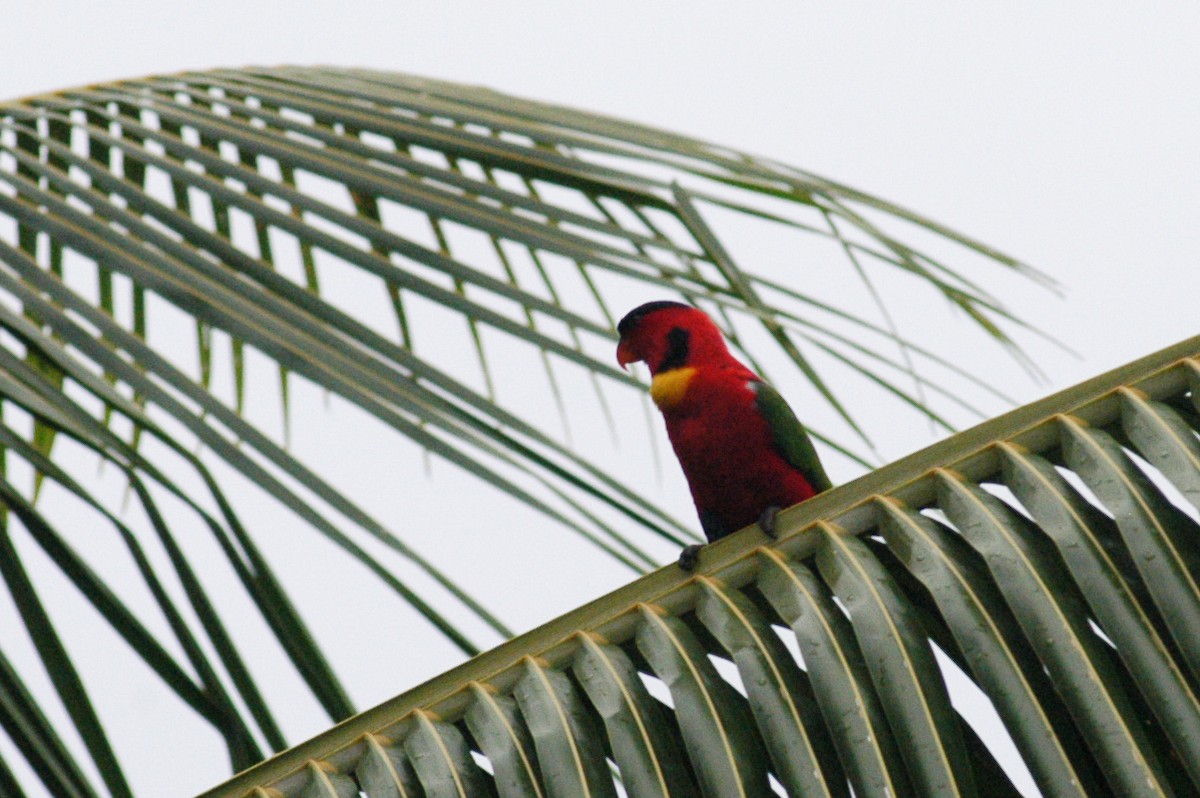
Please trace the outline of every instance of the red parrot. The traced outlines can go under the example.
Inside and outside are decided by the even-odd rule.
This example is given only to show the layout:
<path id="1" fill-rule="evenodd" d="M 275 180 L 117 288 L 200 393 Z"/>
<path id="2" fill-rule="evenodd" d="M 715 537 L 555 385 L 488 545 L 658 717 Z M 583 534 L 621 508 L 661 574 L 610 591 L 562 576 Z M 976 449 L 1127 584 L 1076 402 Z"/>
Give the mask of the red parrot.
<path id="1" fill-rule="evenodd" d="M 832 487 L 808 434 L 782 396 L 730 353 L 718 327 L 701 310 L 678 302 L 654 301 L 633 309 L 618 323 L 617 361 L 623 368 L 633 361 L 646 361 L 652 377 L 650 395 L 664 416 L 667 433 L 687 480 L 705 536 L 710 542 L 756 522 L 773 538 L 775 515 L 780 509 L 800 502 Z M 686 570 L 693 570 L 698 561 L 700 545 L 685 547 L 678 564 Z"/>

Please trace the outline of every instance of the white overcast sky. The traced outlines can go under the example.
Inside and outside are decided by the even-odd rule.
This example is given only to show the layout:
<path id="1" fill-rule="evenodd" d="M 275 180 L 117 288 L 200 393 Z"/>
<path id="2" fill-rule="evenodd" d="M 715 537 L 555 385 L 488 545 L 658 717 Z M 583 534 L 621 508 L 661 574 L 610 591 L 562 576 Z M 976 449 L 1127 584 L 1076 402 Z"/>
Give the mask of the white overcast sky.
<path id="1" fill-rule="evenodd" d="M 1053 276 L 1066 289 L 1063 300 L 1028 288 L 1025 314 L 1082 355 L 1078 360 L 1048 349 L 1031 352 L 1052 373 L 1050 386 L 1018 385 L 1010 390 L 1025 402 L 1197 333 L 1197 288 L 1200 260 L 1200 5 L 1188 3 L 975 3 L 633 2 L 312 2 L 18 2 L 4 8 L 0 71 L 0 100 L 105 80 L 219 66 L 315 64 L 380 68 L 464 82 L 652 124 L 777 159 L 893 200 L 1017 256 Z M 148 794 L 192 794 L 216 779 L 211 768 L 189 773 L 182 784 L 167 773 Z M 581 594 L 541 605 L 555 614 L 594 594 L 596 587 L 584 583 Z M 364 706 L 412 685 L 407 681 L 369 693 Z"/>
<path id="2" fill-rule="evenodd" d="M 822 3 L 608 2 L 574 5 L 558 2 L 257 2 L 153 3 L 128 0 L 91 4 L 52 1 L 8 4 L 0 97 L 9 98 L 102 80 L 215 66 L 294 64 L 362 65 L 467 82 L 655 124 L 778 159 L 897 201 L 1010 252 L 1054 275 L 1067 288 L 1066 302 L 1035 307 L 1037 320 L 1085 356 L 1078 364 L 1055 365 L 1057 382 L 1069 383 L 1196 332 L 1189 285 L 1200 260 L 1200 6 L 1189 3 L 1022 3 L 990 7 L 964 3 Z"/>

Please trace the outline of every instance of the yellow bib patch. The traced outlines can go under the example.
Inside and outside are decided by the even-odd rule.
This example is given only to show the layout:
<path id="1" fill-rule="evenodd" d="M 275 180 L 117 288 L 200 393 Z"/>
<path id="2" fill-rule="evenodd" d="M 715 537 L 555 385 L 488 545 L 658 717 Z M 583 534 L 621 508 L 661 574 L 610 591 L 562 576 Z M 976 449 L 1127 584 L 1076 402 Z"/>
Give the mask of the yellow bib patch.
<path id="1" fill-rule="evenodd" d="M 689 384 L 697 369 L 693 367 L 684 367 L 662 372 L 652 378 L 650 390 L 651 398 L 660 409 L 665 409 L 675 406 L 684 398 Z"/>

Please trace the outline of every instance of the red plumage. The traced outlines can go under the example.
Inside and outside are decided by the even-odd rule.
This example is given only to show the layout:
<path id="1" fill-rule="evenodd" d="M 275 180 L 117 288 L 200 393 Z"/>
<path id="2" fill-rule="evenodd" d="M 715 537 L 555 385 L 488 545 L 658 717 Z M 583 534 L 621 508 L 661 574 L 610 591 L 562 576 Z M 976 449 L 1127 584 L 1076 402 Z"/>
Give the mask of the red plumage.
<path id="1" fill-rule="evenodd" d="M 775 392 L 730 353 L 718 328 L 701 310 L 677 303 L 654 302 L 635 309 L 620 322 L 619 364 L 645 360 L 654 379 L 651 392 L 663 415 L 668 435 L 688 482 L 705 533 L 711 541 L 757 521 L 768 508 L 783 508 L 805 500 L 829 485 L 802 427 Z M 811 457 L 798 457 L 790 436 L 800 436 Z M 773 413 L 765 413 L 763 399 L 770 393 Z"/>
<path id="2" fill-rule="evenodd" d="M 729 355 L 728 362 L 699 366 L 680 405 L 662 410 L 669 438 L 686 477 L 702 526 L 711 540 L 756 522 L 767 507 L 786 508 L 813 496 L 818 491 L 776 450 L 771 429 L 756 407 L 756 394 L 749 386 L 759 378 Z"/>

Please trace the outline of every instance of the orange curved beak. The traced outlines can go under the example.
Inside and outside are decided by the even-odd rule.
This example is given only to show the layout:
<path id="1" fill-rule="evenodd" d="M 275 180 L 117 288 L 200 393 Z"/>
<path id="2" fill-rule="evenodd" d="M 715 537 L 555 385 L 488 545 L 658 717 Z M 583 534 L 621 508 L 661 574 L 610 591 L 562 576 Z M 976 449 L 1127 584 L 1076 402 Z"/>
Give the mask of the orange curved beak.
<path id="1" fill-rule="evenodd" d="M 625 370 L 628 364 L 642 359 L 634 354 L 628 342 L 623 339 L 619 342 L 617 349 L 617 363 Z"/>

